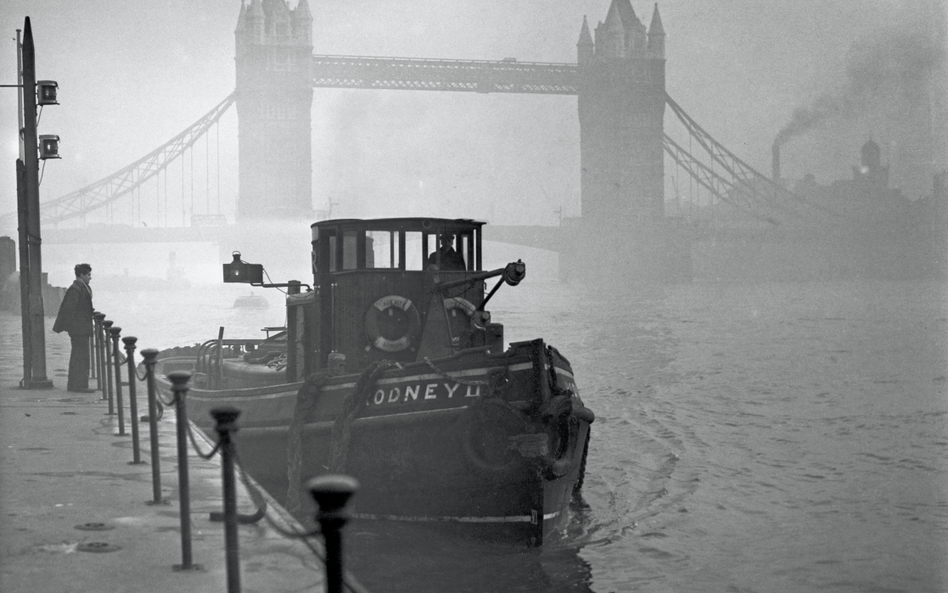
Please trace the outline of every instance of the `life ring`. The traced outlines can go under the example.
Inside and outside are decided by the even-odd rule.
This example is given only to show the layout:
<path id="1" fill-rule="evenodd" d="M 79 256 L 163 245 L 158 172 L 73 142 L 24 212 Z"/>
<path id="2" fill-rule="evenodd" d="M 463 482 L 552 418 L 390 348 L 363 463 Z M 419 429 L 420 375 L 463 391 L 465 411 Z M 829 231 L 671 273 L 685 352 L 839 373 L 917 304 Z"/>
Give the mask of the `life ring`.
<path id="1" fill-rule="evenodd" d="M 453 347 L 462 349 L 471 346 L 471 320 L 475 312 L 475 307 L 472 303 L 461 297 L 450 297 L 443 300 L 448 323 L 450 327 Z"/>
<path id="2" fill-rule="evenodd" d="M 503 400 L 491 398 L 483 400 L 467 409 L 458 420 L 458 434 L 461 441 L 460 445 L 466 459 L 475 469 L 492 474 L 502 474 L 508 472 L 523 461 L 516 447 L 511 444 L 511 437 L 523 434 L 526 428 L 526 421 L 522 414 Z"/>
<path id="3" fill-rule="evenodd" d="M 388 295 L 377 300 L 368 310 L 365 317 L 365 330 L 370 343 L 375 348 L 388 352 L 399 352 L 410 347 L 412 338 L 418 334 L 421 326 L 420 316 L 416 308 L 409 299 L 398 295 Z"/>

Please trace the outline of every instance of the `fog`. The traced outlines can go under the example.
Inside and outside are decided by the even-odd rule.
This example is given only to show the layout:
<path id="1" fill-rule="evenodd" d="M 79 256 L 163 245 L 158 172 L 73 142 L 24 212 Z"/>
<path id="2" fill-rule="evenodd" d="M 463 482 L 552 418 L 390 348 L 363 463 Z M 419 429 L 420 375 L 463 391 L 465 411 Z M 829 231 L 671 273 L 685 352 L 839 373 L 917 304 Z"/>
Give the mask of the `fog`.
<path id="1" fill-rule="evenodd" d="M 948 169 L 948 71 L 945 0 L 661 0 L 668 94 L 714 138 L 765 176 L 770 174 L 774 141 L 781 144 L 781 174 L 788 187 L 812 173 L 815 187 L 839 202 L 854 196 L 861 148 L 871 137 L 881 148 L 882 162 L 853 200 L 877 226 L 762 222 L 756 218 L 743 228 L 624 218 L 609 211 L 593 222 L 557 231 L 586 251 L 557 253 L 495 243 L 484 246 L 486 270 L 522 257 L 529 281 L 499 290 L 489 306 L 507 341 L 543 338 L 573 360 L 576 383 L 597 415 L 581 508 L 565 543 L 534 554 L 408 537 L 440 549 L 420 554 L 397 539 L 346 539 L 363 552 L 377 591 L 449 589 L 457 582 L 457 590 L 590 591 L 746 591 L 944 590 L 946 326 L 948 319 L 945 212 L 918 198 L 932 191 L 932 172 Z M 580 132 L 576 96 L 315 89 L 312 108 L 312 207 L 319 217 L 430 216 L 484 220 L 493 225 L 552 225 L 581 213 Z M 16 31 L 31 17 L 38 79 L 58 81 L 60 105 L 43 109 L 38 134 L 59 134 L 61 159 L 42 164 L 41 201 L 55 199 L 111 175 L 164 144 L 222 101 L 235 87 L 235 28 L 242 0 L 0 0 L 0 85 L 16 83 Z M 92 264 L 96 306 L 150 348 L 205 341 L 225 326 L 228 339 L 286 324 L 286 310 L 277 291 L 221 282 L 221 262 L 240 249 L 245 261 L 264 264 L 273 284 L 297 279 L 310 284 L 309 219 L 237 229 L 226 244 L 43 244 L 43 268 L 54 286 L 68 286 L 78 261 Z M 315 54 L 576 63 L 580 25 L 604 22 L 611 0 L 532 1 L 490 0 L 310 0 Z M 103 222 L 134 227 L 181 226 L 206 213 L 235 222 L 238 187 L 237 112 L 234 108 L 164 175 L 95 215 L 84 234 L 107 233 Z M 16 209 L 17 103 L 14 89 L 1 88 L 0 104 L 0 217 Z M 665 161 L 666 213 L 681 200 L 701 211 L 682 172 Z M 361 331 L 361 309 L 337 296 L 334 283 L 329 312 L 349 311 L 343 327 Z M 638 270 L 656 270 L 695 273 L 695 281 L 653 285 Z M 686 148 L 691 143 L 668 108 L 664 130 Z M 269 309 L 242 309 L 235 299 L 265 293 Z M 631 0 L 639 19 L 649 25 L 654 3 Z M 731 222 L 719 200 L 702 223 Z M 13 221 L 0 219 L 0 235 L 17 236 Z M 658 163 L 641 159 L 635 173 L 656 171 Z M 564 269 L 581 282 L 551 284 Z M 350 373 L 369 355 L 349 355 Z M 46 448 L 32 447 L 23 454 L 49 456 Z M 60 388 L 66 371 L 52 367 Z"/>
<path id="2" fill-rule="evenodd" d="M 946 166 L 944 109 L 945 5 L 940 0 L 800 0 L 790 1 L 720 0 L 702 3 L 674 1 L 658 3 L 666 33 L 667 92 L 714 137 L 761 172 L 770 172 L 770 147 L 779 134 L 788 141 L 783 152 L 783 175 L 794 179 L 813 172 L 822 183 L 848 176 L 861 144 L 871 136 L 884 146 L 886 160 L 906 154 L 906 138 L 917 138 L 928 155 Z M 313 206 L 337 216 L 382 216 L 417 214 L 485 219 L 496 224 L 556 224 L 559 217 L 580 214 L 579 133 L 575 97 L 490 94 L 316 89 L 313 107 Z M 207 112 L 234 88 L 234 34 L 240 0 L 146 2 L 7 0 L 0 7 L 0 19 L 6 31 L 0 55 L 0 79 L 6 84 L 16 83 L 15 32 L 30 15 L 35 39 L 38 78 L 58 80 L 60 105 L 43 110 L 39 133 L 60 135 L 62 161 L 46 162 L 40 198 L 53 199 L 107 176 L 159 146 Z M 606 16 L 609 0 L 517 4 L 495 0 L 455 3 L 415 0 L 394 3 L 311 0 L 315 53 L 493 60 L 512 56 L 521 61 L 574 62 L 583 15 L 593 27 Z M 163 213 L 172 225 L 192 214 L 219 211 L 233 221 L 237 185 L 236 114 L 232 108 L 207 150 L 221 165 L 190 189 L 193 201 Z M 10 164 L 0 170 L 0 214 L 15 209 L 16 93 L 4 88 L 0 100 L 0 151 Z M 931 185 L 893 168 L 893 180 L 906 186 L 906 195 L 915 196 Z M 145 194 L 137 218 L 152 226 L 162 221 Z M 907 88 L 930 86 L 918 112 L 907 114 L 902 104 L 919 105 Z M 647 25 L 653 10 L 651 3 L 632 2 L 640 19 Z M 941 78 L 932 83 L 931 72 L 941 70 Z M 202 176 L 203 162 L 190 165 Z"/>

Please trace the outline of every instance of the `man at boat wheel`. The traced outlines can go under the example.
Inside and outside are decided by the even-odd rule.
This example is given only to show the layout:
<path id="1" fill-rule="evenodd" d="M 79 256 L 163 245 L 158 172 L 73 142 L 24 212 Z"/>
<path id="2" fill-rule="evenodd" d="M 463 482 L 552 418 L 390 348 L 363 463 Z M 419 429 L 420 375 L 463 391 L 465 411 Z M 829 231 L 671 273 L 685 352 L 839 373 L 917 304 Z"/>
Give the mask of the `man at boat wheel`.
<path id="1" fill-rule="evenodd" d="M 448 231 L 444 231 L 439 236 L 439 249 L 428 256 L 427 266 L 434 266 L 443 271 L 463 271 L 467 269 L 462 255 L 454 250 L 454 234 Z"/>

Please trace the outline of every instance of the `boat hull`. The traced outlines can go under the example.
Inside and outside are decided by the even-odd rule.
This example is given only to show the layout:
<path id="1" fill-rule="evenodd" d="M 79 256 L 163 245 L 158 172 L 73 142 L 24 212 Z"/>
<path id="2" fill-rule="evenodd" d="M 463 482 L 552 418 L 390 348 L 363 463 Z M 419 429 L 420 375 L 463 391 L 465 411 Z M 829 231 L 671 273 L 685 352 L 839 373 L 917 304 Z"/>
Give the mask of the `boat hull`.
<path id="1" fill-rule="evenodd" d="M 308 494 L 301 493 L 302 484 L 311 477 L 328 473 L 345 473 L 357 478 L 361 487 L 351 506 L 356 517 L 384 521 L 409 521 L 460 531 L 474 537 L 539 544 L 567 526 L 569 504 L 581 480 L 592 413 L 582 405 L 569 363 L 554 349 L 537 340 L 514 345 L 502 355 L 470 350 L 449 358 L 379 370 L 371 382 L 359 375 L 345 375 L 308 382 L 210 391 L 194 386 L 187 395 L 188 417 L 202 428 L 211 429 L 210 409 L 232 405 L 242 411 L 235 440 L 242 466 L 304 520 L 315 512 Z M 158 374 L 187 366 L 186 360 L 168 359 Z M 168 390 L 167 379 L 158 383 Z"/>

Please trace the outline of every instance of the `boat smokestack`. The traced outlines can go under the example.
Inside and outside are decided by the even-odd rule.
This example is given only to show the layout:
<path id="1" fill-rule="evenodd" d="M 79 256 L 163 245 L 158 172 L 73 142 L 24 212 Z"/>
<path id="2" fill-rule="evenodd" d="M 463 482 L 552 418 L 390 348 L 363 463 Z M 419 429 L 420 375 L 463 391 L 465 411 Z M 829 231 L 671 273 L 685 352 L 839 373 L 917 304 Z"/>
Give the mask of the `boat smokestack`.
<path id="1" fill-rule="evenodd" d="M 779 183 L 781 179 L 780 162 L 780 145 L 778 141 L 774 141 L 772 148 L 772 178 L 774 182 Z"/>

